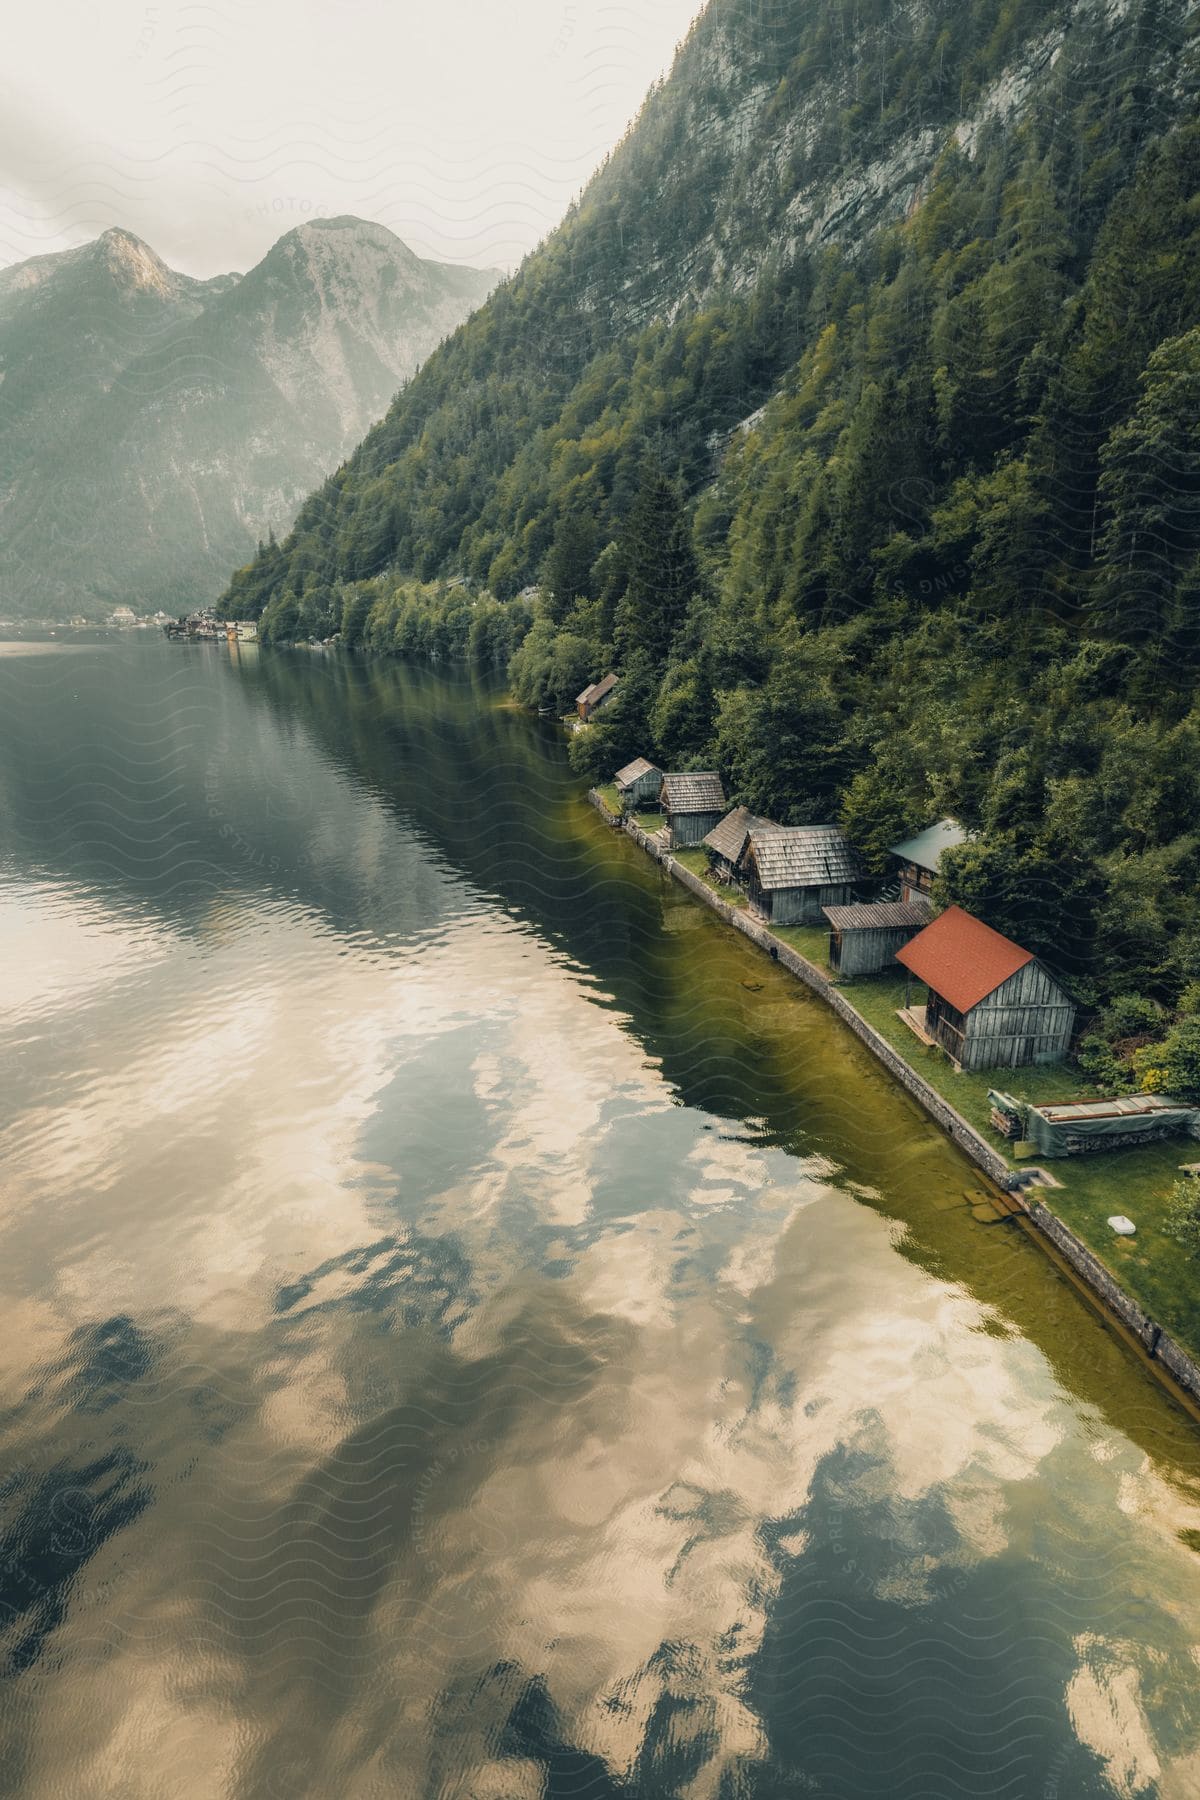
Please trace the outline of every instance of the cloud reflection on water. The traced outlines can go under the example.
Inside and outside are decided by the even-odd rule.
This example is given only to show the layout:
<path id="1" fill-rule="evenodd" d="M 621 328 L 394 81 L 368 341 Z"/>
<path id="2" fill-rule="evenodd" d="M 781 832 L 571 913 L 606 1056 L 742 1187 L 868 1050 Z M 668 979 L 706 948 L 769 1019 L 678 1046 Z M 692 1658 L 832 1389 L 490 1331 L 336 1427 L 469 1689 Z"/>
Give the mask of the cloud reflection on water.
<path id="1" fill-rule="evenodd" d="M 1200 1630 L 1199 1566 L 1178 1535 L 1200 1524 L 1195 1475 L 1162 1466 L 1065 1387 L 1042 1350 L 960 1281 L 899 1252 L 907 1228 L 868 1198 L 870 1158 L 779 1149 L 773 1126 L 684 1105 L 687 1056 L 727 1054 L 711 1020 L 647 1003 L 654 1039 L 594 970 L 427 859 L 402 823 L 293 737 L 310 884 L 354 868 L 373 894 L 366 924 L 271 883 L 228 888 L 203 933 L 68 883 L 34 893 L 18 870 L 7 898 L 35 903 L 78 1002 L 50 1043 L 20 1044 L 30 1086 L 7 1127 L 3 1254 L 12 1517 L 9 1570 L 35 1584 L 30 1607 L 0 1644 L 38 1643 L 4 1708 L 3 1743 L 25 1794 L 102 1798 L 525 1794 L 544 1790 L 663 1795 L 970 1793 L 1188 1792 L 1200 1727 L 1191 1682 Z M 918 1166 L 929 1183 L 953 1179 L 960 1165 L 939 1145 Z M 419 866 L 423 904 L 387 897 Z"/>

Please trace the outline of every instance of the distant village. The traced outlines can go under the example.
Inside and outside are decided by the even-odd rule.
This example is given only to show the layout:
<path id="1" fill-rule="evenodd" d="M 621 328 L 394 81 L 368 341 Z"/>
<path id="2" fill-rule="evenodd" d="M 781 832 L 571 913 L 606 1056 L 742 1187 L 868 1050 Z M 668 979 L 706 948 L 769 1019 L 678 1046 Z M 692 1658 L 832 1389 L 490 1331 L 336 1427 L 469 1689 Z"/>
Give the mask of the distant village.
<path id="1" fill-rule="evenodd" d="M 167 619 L 163 627 L 168 638 L 208 641 L 256 641 L 258 633 L 257 621 L 236 621 L 219 619 L 211 607 L 174 619 Z"/>
<path id="2" fill-rule="evenodd" d="M 103 620 L 89 620 L 80 614 L 71 620 L 72 626 L 86 626 L 90 624 L 100 624 L 117 630 L 161 628 L 169 622 L 170 615 L 160 610 L 152 614 L 138 615 L 127 604 L 114 608 Z"/>
<path id="3" fill-rule="evenodd" d="M 146 630 L 161 629 L 170 622 L 170 615 L 160 610 L 150 614 L 138 614 L 129 605 L 122 605 L 101 614 L 91 615 L 76 613 L 65 622 L 61 617 L 43 619 L 27 617 L 0 620 L 0 628 L 48 630 L 53 633 L 63 629 L 82 630 Z"/>
<path id="4" fill-rule="evenodd" d="M 129 605 L 121 605 L 102 615 L 93 616 L 77 613 L 65 622 L 61 620 L 0 620 L 0 627 L 48 629 L 52 632 L 64 629 L 79 630 L 162 630 L 168 637 L 220 641 L 232 640 L 255 641 L 259 627 L 253 622 L 219 620 L 211 607 L 183 616 L 175 617 L 160 609 L 151 614 L 138 614 Z"/>
<path id="5" fill-rule="evenodd" d="M 969 1073 L 1059 1062 L 1070 1053 L 1076 1026 L 1077 1004 L 1059 978 L 1035 955 L 955 904 L 937 913 L 931 897 L 941 858 L 969 835 L 955 819 L 944 818 L 891 847 L 889 875 L 874 881 L 840 828 L 831 824 L 784 826 L 728 802 L 718 771 L 664 771 L 644 757 L 618 770 L 613 785 L 621 817 L 662 814 L 656 839 L 670 852 L 703 850 L 710 884 L 731 894 L 768 928 L 819 927 L 825 931 L 828 969 L 839 982 L 904 970 L 905 991 L 898 1015 L 919 1047 L 942 1052 L 956 1071 Z M 1200 1110 L 1154 1093 L 1030 1106 L 997 1089 L 989 1091 L 991 1126 L 1001 1137 L 1048 1158 L 1145 1144 L 1182 1132 L 1200 1136 Z M 609 674 L 577 696 L 575 728 L 583 728 L 615 693 L 617 678 Z M 1131 1234 L 1135 1226 L 1121 1214 L 1108 1220 L 1117 1235 Z M 925 992 L 914 1001 L 913 985 Z"/>

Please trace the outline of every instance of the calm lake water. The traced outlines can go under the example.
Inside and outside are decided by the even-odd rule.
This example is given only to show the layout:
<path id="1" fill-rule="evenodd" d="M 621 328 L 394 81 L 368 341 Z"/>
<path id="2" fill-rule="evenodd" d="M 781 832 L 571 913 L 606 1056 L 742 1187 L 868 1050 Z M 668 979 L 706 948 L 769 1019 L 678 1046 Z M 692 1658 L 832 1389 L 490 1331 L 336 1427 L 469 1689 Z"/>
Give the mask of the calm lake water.
<path id="1" fill-rule="evenodd" d="M 467 673 L 132 640 L 0 648 L 0 924 L 3 928 L 0 1267 L 0 1782 L 4 1794 L 72 1800 L 530 1799 L 1200 1796 L 1200 1433 L 1015 1227 L 976 1225 L 963 1199 L 976 1174 L 815 1000 L 691 901 L 586 807 L 556 737 Z"/>

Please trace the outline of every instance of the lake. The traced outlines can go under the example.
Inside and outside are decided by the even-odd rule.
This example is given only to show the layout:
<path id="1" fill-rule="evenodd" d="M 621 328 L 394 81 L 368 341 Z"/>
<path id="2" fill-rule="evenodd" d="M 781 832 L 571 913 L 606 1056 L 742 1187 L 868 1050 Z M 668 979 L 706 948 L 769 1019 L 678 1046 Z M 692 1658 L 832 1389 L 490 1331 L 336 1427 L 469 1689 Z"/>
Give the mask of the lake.
<path id="1" fill-rule="evenodd" d="M 1200 1796 L 1200 1432 L 1017 1229 L 976 1224 L 964 1199 L 978 1175 L 818 1000 L 698 905 L 586 805 L 556 728 L 514 710 L 495 679 L 389 662 L 130 639 L 0 646 L 1 1020 L 0 1791 L 37 1800 L 660 1799 Z"/>

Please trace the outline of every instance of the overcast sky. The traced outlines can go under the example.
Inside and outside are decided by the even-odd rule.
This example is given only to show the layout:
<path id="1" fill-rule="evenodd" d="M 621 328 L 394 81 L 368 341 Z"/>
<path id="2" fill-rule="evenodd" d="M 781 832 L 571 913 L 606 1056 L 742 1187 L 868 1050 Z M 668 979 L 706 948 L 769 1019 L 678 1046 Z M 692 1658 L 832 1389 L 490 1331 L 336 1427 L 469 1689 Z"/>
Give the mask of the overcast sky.
<path id="1" fill-rule="evenodd" d="M 172 266 L 200 276 L 251 265 L 290 226 L 307 218 L 350 213 L 386 224 L 421 254 L 480 266 L 511 267 L 551 227 L 628 122 L 700 7 L 697 0 L 267 0 L 61 0 L 8 8 L 0 83 L 0 265 L 86 241 L 113 224 L 143 236 Z"/>

